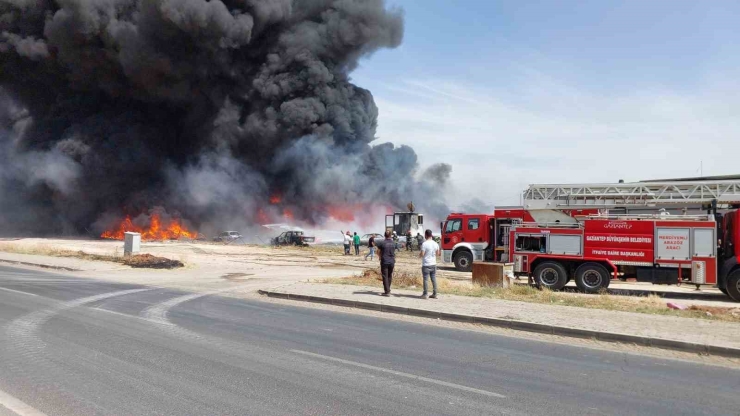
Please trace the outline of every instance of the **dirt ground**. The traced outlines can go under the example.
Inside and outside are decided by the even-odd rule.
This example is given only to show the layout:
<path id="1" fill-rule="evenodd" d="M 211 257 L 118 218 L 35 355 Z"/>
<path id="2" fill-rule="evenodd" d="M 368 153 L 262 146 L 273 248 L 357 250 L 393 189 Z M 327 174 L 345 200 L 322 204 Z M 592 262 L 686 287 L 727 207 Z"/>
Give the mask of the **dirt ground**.
<path id="1" fill-rule="evenodd" d="M 343 256 L 343 246 L 281 247 L 203 242 L 168 241 L 158 242 L 142 242 L 141 253 L 154 255 L 180 261 L 186 264 L 184 268 L 173 270 L 155 270 L 137 269 L 111 262 L 93 262 L 74 258 L 54 257 L 60 250 L 119 257 L 123 257 L 123 242 L 109 240 L 24 238 L 0 240 L 0 260 L 11 258 L 29 264 L 55 264 L 82 276 L 111 279 L 133 283 L 142 283 L 198 291 L 214 289 L 226 281 L 246 286 L 266 289 L 298 281 L 320 281 L 330 278 L 343 277 L 362 274 L 366 269 L 378 267 L 378 262 L 363 259 L 368 248 L 362 248 L 360 256 Z M 732 301 L 716 289 L 705 287 L 698 291 L 692 286 L 660 286 L 648 284 L 613 281 L 609 291 L 615 294 L 630 294 L 642 296 L 653 293 L 664 295 L 670 301 L 687 306 L 696 305 L 718 307 L 737 308 L 738 304 Z M 471 273 L 457 271 L 450 265 L 439 265 L 437 276 L 463 285 L 472 283 Z M 419 270 L 418 252 L 401 251 L 397 255 L 397 270 L 415 273 Z M 575 292 L 575 286 L 571 282 L 569 290 L 576 296 L 590 296 Z"/>

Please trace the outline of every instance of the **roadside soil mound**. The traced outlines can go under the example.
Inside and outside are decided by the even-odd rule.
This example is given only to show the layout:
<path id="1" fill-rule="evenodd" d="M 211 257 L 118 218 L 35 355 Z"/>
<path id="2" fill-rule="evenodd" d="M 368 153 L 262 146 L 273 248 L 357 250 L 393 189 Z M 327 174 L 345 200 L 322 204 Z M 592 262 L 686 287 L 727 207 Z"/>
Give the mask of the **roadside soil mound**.
<path id="1" fill-rule="evenodd" d="M 185 266 L 182 262 L 161 257 L 154 256 L 150 254 L 144 254 L 126 257 L 122 260 L 122 263 L 131 267 L 136 268 L 171 269 Z"/>

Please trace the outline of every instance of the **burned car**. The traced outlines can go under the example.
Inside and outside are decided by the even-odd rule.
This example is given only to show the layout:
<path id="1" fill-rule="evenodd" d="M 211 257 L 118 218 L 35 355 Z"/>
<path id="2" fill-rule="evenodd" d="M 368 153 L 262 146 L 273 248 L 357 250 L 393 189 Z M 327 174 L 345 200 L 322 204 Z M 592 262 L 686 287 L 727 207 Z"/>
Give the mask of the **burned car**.
<path id="1" fill-rule="evenodd" d="M 218 242 L 225 242 L 229 243 L 238 240 L 242 239 L 242 237 L 239 232 L 235 231 L 225 231 L 221 233 L 218 236 L 213 238 L 213 241 Z"/>
<path id="2" fill-rule="evenodd" d="M 360 241 L 361 245 L 366 247 L 368 245 L 370 237 L 374 237 L 375 241 L 378 242 L 384 240 L 384 235 L 380 233 L 372 233 L 368 234 L 364 234 L 361 238 Z"/>
<path id="3" fill-rule="evenodd" d="M 315 241 L 315 237 L 305 236 L 303 231 L 287 231 L 272 239 L 272 245 L 277 246 L 286 245 L 307 246 Z"/>

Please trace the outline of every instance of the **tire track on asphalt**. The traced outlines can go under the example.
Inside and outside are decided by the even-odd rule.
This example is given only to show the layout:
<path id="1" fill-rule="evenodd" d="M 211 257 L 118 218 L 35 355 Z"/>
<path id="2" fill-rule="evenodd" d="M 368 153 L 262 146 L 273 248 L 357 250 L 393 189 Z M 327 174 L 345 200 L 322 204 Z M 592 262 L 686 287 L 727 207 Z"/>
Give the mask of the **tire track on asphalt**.
<path id="1" fill-rule="evenodd" d="M 18 375 L 37 391 L 35 396 L 47 399 L 43 394 L 49 392 L 48 388 L 53 385 L 61 397 L 71 399 L 75 396 L 60 387 L 58 383 L 73 374 L 63 369 L 45 354 L 46 345 L 38 335 L 39 328 L 51 319 L 64 311 L 102 300 L 153 290 L 148 288 L 110 292 L 60 303 L 53 307 L 29 313 L 10 322 L 5 328 L 4 333 L 7 339 L 5 350 L 9 354 L 4 361 L 11 373 Z"/>
<path id="2" fill-rule="evenodd" d="M 143 289 L 135 289 L 112 292 L 87 297 L 62 303 L 54 307 L 30 313 L 14 320 L 9 323 L 5 331 L 12 345 L 22 346 L 30 352 L 37 353 L 44 349 L 45 345 L 35 334 L 38 328 L 54 316 L 66 310 L 85 305 L 91 303 L 106 299 L 151 290 L 153 290 L 148 288 Z"/>
<path id="3" fill-rule="evenodd" d="M 194 341 L 218 348 L 233 354 L 245 353 L 247 350 L 268 352 L 265 348 L 244 345 L 234 341 L 208 335 L 202 335 L 173 323 L 167 317 L 169 311 L 174 307 L 183 303 L 207 296 L 217 295 L 226 292 L 239 289 L 242 287 L 236 287 L 200 293 L 196 293 L 180 296 L 151 306 L 142 313 L 144 320 L 163 323 L 163 329 L 173 335 L 178 336 L 189 341 Z M 403 379 L 410 379 L 440 386 L 455 390 L 474 393 L 480 395 L 502 399 L 507 397 L 494 392 L 478 389 L 428 377 L 392 370 L 366 364 L 295 349 L 291 349 L 285 352 L 327 360 L 368 371 L 370 374 L 375 373 L 388 374 Z M 255 354 L 247 355 L 251 361 L 270 362 L 255 359 Z M 349 368 L 343 368 L 343 370 L 350 373 L 356 371 Z M 394 381 L 393 385 L 402 385 L 402 382 Z M 363 376 L 369 373 L 359 373 Z M 294 366 L 293 371 L 298 369 Z M 270 351 L 274 354 L 277 351 Z"/>
<path id="4" fill-rule="evenodd" d="M 193 293 L 176 297 L 160 303 L 151 306 L 144 310 L 140 315 L 148 321 L 161 324 L 164 331 L 172 335 L 191 340 L 196 340 L 200 342 L 206 341 L 206 337 L 195 332 L 182 327 L 171 322 L 168 317 L 169 311 L 176 306 L 202 297 L 218 295 L 224 293 L 251 287 L 251 285 L 242 285 L 238 286 L 198 293 Z M 220 347 L 224 347 L 228 341 L 218 339 L 214 337 L 207 337 L 208 344 L 215 344 Z"/>

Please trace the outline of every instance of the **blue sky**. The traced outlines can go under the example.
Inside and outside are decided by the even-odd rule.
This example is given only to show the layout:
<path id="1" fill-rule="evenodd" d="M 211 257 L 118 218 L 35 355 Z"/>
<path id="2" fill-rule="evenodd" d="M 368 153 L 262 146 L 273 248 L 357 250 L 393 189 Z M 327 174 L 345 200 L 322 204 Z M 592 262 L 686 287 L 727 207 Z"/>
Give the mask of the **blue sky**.
<path id="1" fill-rule="evenodd" d="M 452 203 L 476 196 L 496 205 L 518 204 L 518 193 L 529 183 L 609 182 L 696 175 L 702 162 L 704 175 L 740 173 L 735 154 L 739 152 L 740 119 L 736 116 L 740 101 L 740 30 L 740 2 L 640 1 L 613 2 L 603 1 L 553 1 L 395 0 L 388 3 L 405 9 L 406 30 L 403 44 L 398 49 L 381 51 L 363 61 L 352 77 L 356 84 L 372 90 L 380 111 L 378 141 L 412 145 L 417 151 L 422 167 L 439 161 L 453 164 L 453 181 L 448 191 Z"/>

